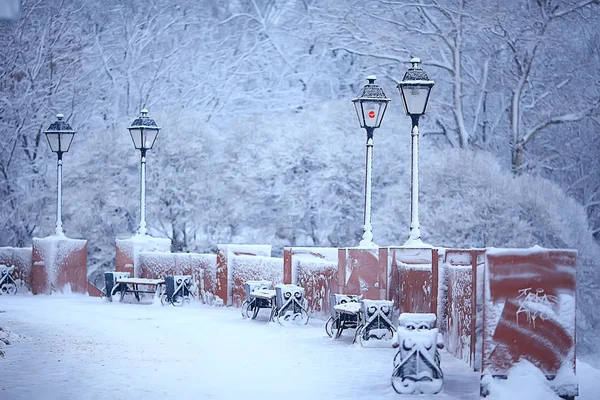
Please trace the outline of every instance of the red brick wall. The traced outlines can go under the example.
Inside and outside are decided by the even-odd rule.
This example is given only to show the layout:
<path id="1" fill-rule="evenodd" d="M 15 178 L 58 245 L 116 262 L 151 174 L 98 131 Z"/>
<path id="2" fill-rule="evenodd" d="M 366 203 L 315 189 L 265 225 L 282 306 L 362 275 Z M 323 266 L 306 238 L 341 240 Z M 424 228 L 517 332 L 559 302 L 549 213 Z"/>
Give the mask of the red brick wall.
<path id="1" fill-rule="evenodd" d="M 526 359 L 536 366 L 547 376 L 554 376 L 564 364 L 575 371 L 575 313 L 576 291 L 576 251 L 533 248 L 528 250 L 510 249 L 488 249 L 486 256 L 486 267 L 485 278 L 489 283 L 486 287 L 483 321 L 483 370 L 495 375 L 506 375 L 511 367 L 520 359 Z"/>
<path id="2" fill-rule="evenodd" d="M 311 315 L 322 314 L 330 314 L 330 294 L 338 292 L 338 248 L 298 247 L 284 249 L 284 283 L 289 284 L 297 284 L 305 289 L 305 296 L 308 306 L 308 310 Z"/>
<path id="3" fill-rule="evenodd" d="M 150 252 L 140 252 L 138 258 L 140 277 L 145 278 L 163 278 L 168 275 L 191 275 L 194 282 L 193 294 L 203 303 L 213 305 L 215 300 L 216 286 L 216 255 L 212 254 L 178 253 Z"/>
<path id="4" fill-rule="evenodd" d="M 245 299 L 245 291 L 243 287 L 243 281 L 240 286 L 239 280 L 244 278 L 239 277 L 237 278 L 233 277 L 236 273 L 231 264 L 234 257 L 239 256 L 254 256 L 269 257 L 271 253 L 271 245 L 252 245 L 230 244 L 219 244 L 217 248 L 216 262 L 217 266 L 216 271 L 216 295 L 222 301 L 224 305 L 233 305 L 233 301 L 234 291 L 237 300 L 241 296 Z M 265 277 L 255 276 L 261 274 L 252 273 L 248 273 L 243 276 L 253 276 L 247 280 L 258 280 L 262 279 L 271 280 Z M 281 283 L 283 279 L 283 261 L 281 261 L 281 270 L 280 268 L 281 277 L 277 283 Z M 234 279 L 238 279 L 237 284 Z"/>
<path id="5" fill-rule="evenodd" d="M 437 270 L 438 264 L 438 250 L 430 248 L 420 248 L 416 249 L 406 248 L 390 248 L 390 259 L 391 277 L 392 283 L 390 297 L 394 302 L 395 306 L 399 308 L 400 312 L 419 313 L 433 313 L 437 314 L 438 288 Z"/>
<path id="6" fill-rule="evenodd" d="M 372 249 L 362 248 L 343 248 L 339 249 L 338 264 L 338 291 L 335 293 L 361 295 L 366 299 L 381 300 L 388 298 L 388 248 L 376 248 Z"/>
<path id="7" fill-rule="evenodd" d="M 32 269 L 30 279 L 30 286 L 33 294 L 48 293 L 52 290 L 61 292 L 68 290 L 78 293 L 87 293 L 87 241 L 53 236 L 43 238 L 33 238 Z"/>

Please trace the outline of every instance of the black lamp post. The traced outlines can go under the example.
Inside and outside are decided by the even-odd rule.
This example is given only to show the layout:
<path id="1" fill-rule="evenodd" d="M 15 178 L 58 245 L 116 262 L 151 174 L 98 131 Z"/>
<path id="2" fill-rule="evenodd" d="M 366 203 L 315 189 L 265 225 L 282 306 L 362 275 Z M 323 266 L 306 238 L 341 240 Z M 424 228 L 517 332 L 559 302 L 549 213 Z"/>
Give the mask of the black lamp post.
<path id="1" fill-rule="evenodd" d="M 146 224 L 146 218 L 145 195 L 146 190 L 145 186 L 146 164 L 146 151 L 152 149 L 160 129 L 152 118 L 147 117 L 148 109 L 141 109 L 141 116 L 134 120 L 131 126 L 128 128 L 135 148 L 141 151 L 140 194 L 140 226 L 138 232 L 141 235 L 146 235 L 147 231 Z"/>
<path id="2" fill-rule="evenodd" d="M 409 61 L 413 64 L 405 74 L 402 81 L 397 85 L 403 100 L 404 108 L 407 115 L 411 117 L 412 122 L 411 137 L 411 218 L 409 238 L 407 244 L 419 245 L 421 241 L 418 205 L 418 179 L 419 167 L 418 158 L 419 132 L 418 128 L 419 118 L 425 113 L 431 89 L 434 85 L 434 81 L 430 80 L 424 70 L 419 67 L 420 59 L 414 58 Z"/>
<path id="3" fill-rule="evenodd" d="M 63 120 L 64 116 L 63 114 L 57 114 L 57 121 L 53 122 L 44 133 L 50 146 L 51 150 L 57 154 L 57 218 L 55 231 L 56 235 L 64 236 L 64 232 L 62 226 L 62 154 L 68 152 L 75 134 L 76 133 L 67 122 Z"/>
<path id="4" fill-rule="evenodd" d="M 365 192 L 365 205 L 364 214 L 363 235 L 359 245 L 361 247 L 376 247 L 373 241 L 372 227 L 371 222 L 371 194 L 372 178 L 373 138 L 374 129 L 379 128 L 390 99 L 386 97 L 382 88 L 375 84 L 376 77 L 372 75 L 367 77 L 368 84 L 363 87 L 356 98 L 352 100 L 355 106 L 359 122 L 361 128 L 365 128 L 367 133 L 366 150 L 366 169 Z"/>

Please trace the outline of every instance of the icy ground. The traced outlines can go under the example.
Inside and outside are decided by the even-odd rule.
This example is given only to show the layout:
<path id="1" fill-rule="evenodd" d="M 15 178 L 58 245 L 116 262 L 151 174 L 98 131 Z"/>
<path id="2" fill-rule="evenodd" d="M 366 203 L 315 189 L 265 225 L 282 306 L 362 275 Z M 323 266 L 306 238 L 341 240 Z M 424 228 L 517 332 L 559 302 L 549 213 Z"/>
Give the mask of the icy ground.
<path id="1" fill-rule="evenodd" d="M 266 322 L 266 311 L 254 321 L 242 320 L 238 309 L 209 307 L 196 304 L 181 308 L 156 305 L 108 303 L 100 299 L 81 296 L 18 296 L 0 296 L 0 325 L 16 339 L 4 348 L 5 356 L 0 359 L 0 399 L 129 399 L 133 398 L 220 399 L 397 399 L 404 398 L 449 400 L 447 399 L 478 399 L 478 375 L 469 371 L 466 365 L 443 352 L 442 365 L 446 379 L 443 393 L 433 396 L 400 396 L 393 391 L 390 382 L 394 352 L 393 348 L 363 348 L 351 344 L 350 331 L 338 340 L 329 339 L 323 330 L 324 321 L 312 320 L 308 326 L 283 326 Z M 510 380 L 494 384 L 495 391 L 490 400 L 538 399 L 558 399 L 535 382 L 535 374 L 523 367 Z M 579 362 L 580 400 L 597 399 L 597 393 L 591 393 L 600 378 L 600 371 Z"/>

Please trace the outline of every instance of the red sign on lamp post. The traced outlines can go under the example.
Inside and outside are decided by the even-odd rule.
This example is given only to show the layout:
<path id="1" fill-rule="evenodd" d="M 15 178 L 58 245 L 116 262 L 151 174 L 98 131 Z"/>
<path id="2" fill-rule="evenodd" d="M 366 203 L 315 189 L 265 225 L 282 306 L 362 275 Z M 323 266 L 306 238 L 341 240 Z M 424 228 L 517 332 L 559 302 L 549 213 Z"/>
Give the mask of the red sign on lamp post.
<path id="1" fill-rule="evenodd" d="M 375 118 L 375 113 L 374 111 L 370 111 L 368 114 L 369 118 Z"/>

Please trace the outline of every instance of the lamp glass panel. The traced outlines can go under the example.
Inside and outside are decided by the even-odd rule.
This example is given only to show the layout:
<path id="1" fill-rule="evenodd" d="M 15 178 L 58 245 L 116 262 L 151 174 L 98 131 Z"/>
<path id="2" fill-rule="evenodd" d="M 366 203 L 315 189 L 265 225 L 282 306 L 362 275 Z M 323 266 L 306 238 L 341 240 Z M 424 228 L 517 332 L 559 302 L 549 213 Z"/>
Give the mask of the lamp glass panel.
<path id="1" fill-rule="evenodd" d="M 63 152 L 68 152 L 70 148 L 72 141 L 74 137 L 74 133 L 62 133 L 60 140 L 60 145 L 61 149 L 59 149 Z"/>
<path id="2" fill-rule="evenodd" d="M 147 129 L 143 129 L 143 133 L 142 134 L 144 142 L 143 144 L 143 148 L 146 149 L 151 149 L 153 146 L 159 131 L 158 129 L 151 129 L 145 128 Z"/>
<path id="3" fill-rule="evenodd" d="M 46 136 L 50 146 L 52 152 L 56 152 L 60 151 L 59 134 L 58 132 L 48 132 L 50 133 L 46 133 Z"/>
<path id="4" fill-rule="evenodd" d="M 424 114 L 431 87 L 426 85 L 403 85 L 402 88 L 403 99 L 405 104 L 405 109 L 408 115 L 419 115 Z"/>
<path id="5" fill-rule="evenodd" d="M 353 101 L 355 108 L 359 122 L 361 128 L 365 126 L 364 121 L 364 117 L 362 107 L 362 105 L 360 101 Z"/>
<path id="6" fill-rule="evenodd" d="M 379 111 L 377 114 L 376 128 L 380 127 L 381 123 L 387 107 L 388 102 L 386 101 L 383 101 L 379 102 Z"/>
<path id="7" fill-rule="evenodd" d="M 362 101 L 363 111 L 364 115 L 365 127 L 371 127 L 375 128 L 378 127 L 378 121 L 380 121 L 380 102 L 376 101 L 365 100 L 367 101 Z"/>
<path id="8" fill-rule="evenodd" d="M 134 144 L 135 149 L 141 149 L 142 147 L 142 130 L 139 128 L 129 128 L 130 133 Z"/>

